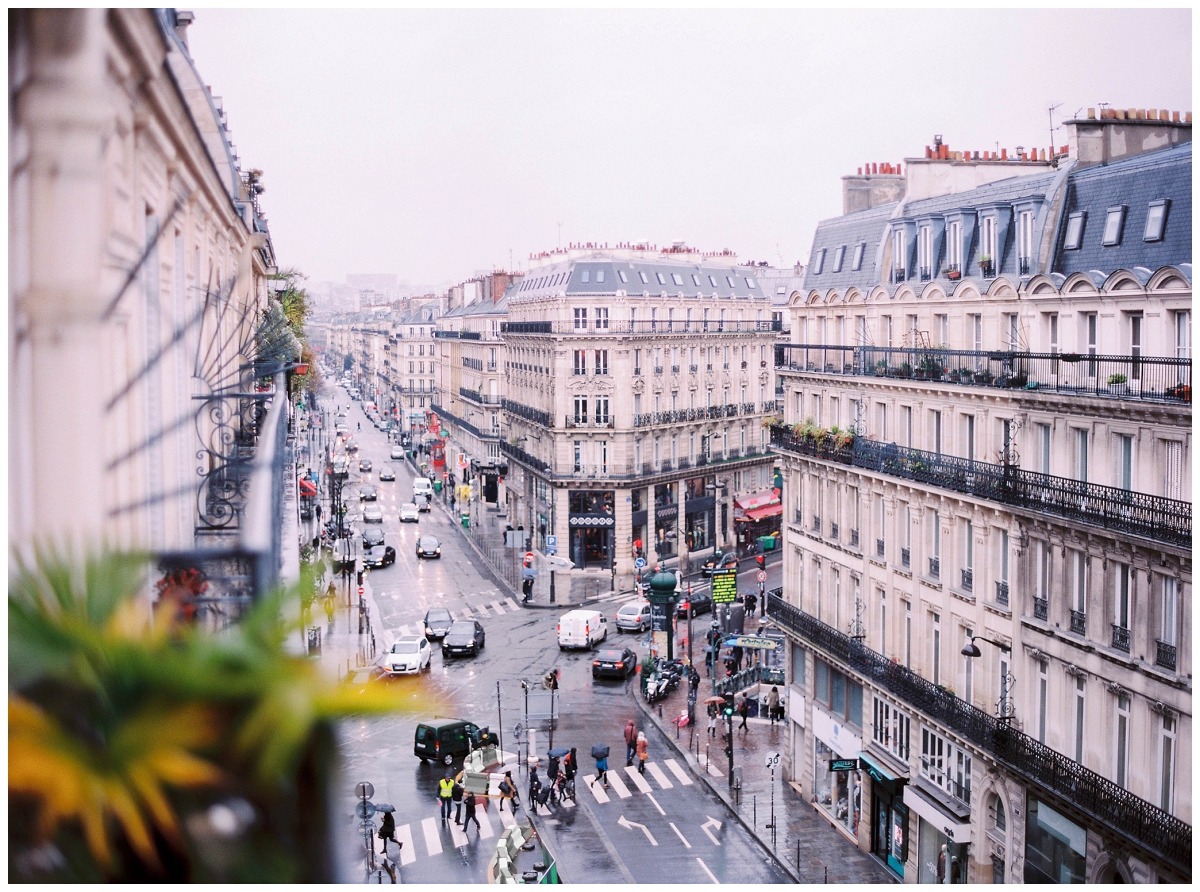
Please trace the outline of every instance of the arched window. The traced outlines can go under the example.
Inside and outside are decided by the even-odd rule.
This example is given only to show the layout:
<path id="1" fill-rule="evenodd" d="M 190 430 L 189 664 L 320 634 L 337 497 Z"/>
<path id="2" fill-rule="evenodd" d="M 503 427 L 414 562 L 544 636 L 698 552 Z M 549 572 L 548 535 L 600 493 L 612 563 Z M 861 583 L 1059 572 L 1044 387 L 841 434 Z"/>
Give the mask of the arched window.
<path id="1" fill-rule="evenodd" d="M 989 829 L 998 836 L 1003 837 L 1006 835 L 1006 814 L 1002 799 L 997 794 L 992 794 L 989 801 L 988 810 Z"/>

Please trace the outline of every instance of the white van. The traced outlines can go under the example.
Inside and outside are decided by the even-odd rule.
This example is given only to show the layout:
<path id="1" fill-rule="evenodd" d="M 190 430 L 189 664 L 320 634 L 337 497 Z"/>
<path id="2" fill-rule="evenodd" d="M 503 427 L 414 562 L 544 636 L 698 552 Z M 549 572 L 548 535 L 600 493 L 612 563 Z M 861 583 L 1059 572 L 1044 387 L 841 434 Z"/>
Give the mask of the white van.
<path id="1" fill-rule="evenodd" d="M 607 619 L 597 610 L 577 609 L 569 612 L 560 619 L 557 629 L 560 650 L 571 648 L 591 649 L 599 642 L 606 640 L 607 634 Z"/>
<path id="2" fill-rule="evenodd" d="M 414 496 L 424 496 L 432 500 L 433 492 L 433 488 L 432 484 L 427 478 L 421 477 L 415 477 L 413 480 L 413 490 Z"/>

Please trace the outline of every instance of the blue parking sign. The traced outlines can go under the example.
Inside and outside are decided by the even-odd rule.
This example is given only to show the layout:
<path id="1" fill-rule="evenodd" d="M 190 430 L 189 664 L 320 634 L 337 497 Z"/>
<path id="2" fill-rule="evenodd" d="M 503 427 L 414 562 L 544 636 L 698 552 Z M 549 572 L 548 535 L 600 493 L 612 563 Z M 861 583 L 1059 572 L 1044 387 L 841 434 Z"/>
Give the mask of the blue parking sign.
<path id="1" fill-rule="evenodd" d="M 556 555 L 557 551 L 557 537 L 554 535 L 548 535 L 546 538 L 546 548 L 545 550 L 547 555 Z"/>
<path id="2" fill-rule="evenodd" d="M 647 561 L 643 558 L 639 557 L 634 561 L 635 568 L 639 570 L 645 568 Z"/>

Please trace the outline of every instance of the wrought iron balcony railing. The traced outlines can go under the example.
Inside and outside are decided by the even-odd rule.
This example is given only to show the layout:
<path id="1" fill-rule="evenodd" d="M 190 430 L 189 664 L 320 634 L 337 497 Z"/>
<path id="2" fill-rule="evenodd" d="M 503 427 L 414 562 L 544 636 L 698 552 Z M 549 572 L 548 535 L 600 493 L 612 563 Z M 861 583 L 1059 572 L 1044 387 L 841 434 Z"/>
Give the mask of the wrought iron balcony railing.
<path id="1" fill-rule="evenodd" d="M 553 428 L 552 419 L 549 413 L 526 406 L 513 400 L 503 399 L 501 404 L 503 409 L 507 412 L 546 428 Z"/>
<path id="2" fill-rule="evenodd" d="M 929 576 L 934 579 L 940 578 L 940 558 L 932 557 L 928 559 L 929 571 Z"/>
<path id="3" fill-rule="evenodd" d="M 768 594 L 767 616 L 791 633 L 858 673 L 866 682 L 892 694 L 913 709 L 989 755 L 1033 787 L 1077 808 L 1128 840 L 1151 851 L 1189 874 L 1192 865 L 1191 827 L 1183 821 L 1014 728 L 1010 722 L 981 711 L 900 664 L 864 646 L 861 640 L 853 639 L 784 601 L 777 590 Z"/>
<path id="4" fill-rule="evenodd" d="M 996 600 L 998 604 L 1006 606 L 1009 604 L 1009 586 L 1007 582 L 1003 581 L 996 581 Z"/>
<path id="5" fill-rule="evenodd" d="M 520 462 L 543 473 L 550 471 L 550 465 L 547 463 L 533 456 L 522 449 L 501 439 L 499 443 L 499 447 L 501 451 Z"/>
<path id="6" fill-rule="evenodd" d="M 469 388 L 460 387 L 459 392 L 461 396 L 478 404 L 485 405 L 501 405 L 502 399 L 499 395 L 485 394 Z"/>
<path id="7" fill-rule="evenodd" d="M 802 509 L 794 509 L 794 524 L 802 528 L 804 523 L 804 518 Z"/>
<path id="8" fill-rule="evenodd" d="M 1033 601 L 1035 618 L 1044 621 L 1048 619 L 1048 599 L 1040 598 L 1034 596 Z"/>
<path id="9" fill-rule="evenodd" d="M 961 587 L 963 591 L 969 592 L 973 591 L 973 569 L 961 569 Z"/>
<path id="10" fill-rule="evenodd" d="M 735 333 L 778 333 L 783 331 L 782 320 L 728 320 L 724 321 L 680 320 L 616 320 L 609 318 L 604 325 L 591 321 L 576 326 L 573 320 L 553 321 L 501 322 L 501 333 L 513 335 L 526 334 L 585 334 L 589 336 L 691 334 L 710 332 Z"/>
<path id="11" fill-rule="evenodd" d="M 901 548 L 901 563 L 903 567 L 908 568 L 911 564 L 911 553 L 909 548 Z"/>
<path id="12" fill-rule="evenodd" d="M 613 416 L 605 415 L 601 416 L 569 415 L 565 417 L 564 427 L 570 429 L 588 428 L 597 429 L 611 429 L 615 426 Z"/>
<path id="13" fill-rule="evenodd" d="M 876 551 L 877 557 L 881 558 L 885 557 L 885 539 L 876 539 Z"/>
<path id="14" fill-rule="evenodd" d="M 1072 609 L 1070 612 L 1070 628 L 1072 633 L 1080 635 L 1086 635 L 1086 613 Z"/>
<path id="15" fill-rule="evenodd" d="M 1176 645 L 1165 642 L 1161 640 L 1156 640 L 1156 646 L 1157 644 L 1155 664 L 1171 671 L 1176 671 L 1176 666 L 1177 650 Z"/>
<path id="16" fill-rule="evenodd" d="M 772 425 L 771 442 L 775 449 L 856 467 L 901 478 L 1030 511 L 1064 517 L 1074 521 L 1181 546 L 1191 543 L 1191 502 L 1173 499 L 1023 470 L 1012 465 L 996 465 L 858 438 L 837 447 L 830 436 L 817 440 L 797 435 L 793 429 L 782 425 Z"/>
<path id="17" fill-rule="evenodd" d="M 938 348 L 897 348 L 808 344 L 776 346 L 776 369 L 788 371 L 907 379 L 973 386 L 1163 402 L 1190 403 L 1191 358 L 1006 351 L 953 350 Z"/>
<path id="18" fill-rule="evenodd" d="M 1121 626 L 1113 623 L 1112 628 L 1112 647 L 1126 653 L 1130 653 L 1131 635 L 1130 629 Z"/>
<path id="19" fill-rule="evenodd" d="M 834 540 L 837 540 L 839 535 L 839 526 L 837 522 L 830 522 L 830 532 L 829 537 Z"/>

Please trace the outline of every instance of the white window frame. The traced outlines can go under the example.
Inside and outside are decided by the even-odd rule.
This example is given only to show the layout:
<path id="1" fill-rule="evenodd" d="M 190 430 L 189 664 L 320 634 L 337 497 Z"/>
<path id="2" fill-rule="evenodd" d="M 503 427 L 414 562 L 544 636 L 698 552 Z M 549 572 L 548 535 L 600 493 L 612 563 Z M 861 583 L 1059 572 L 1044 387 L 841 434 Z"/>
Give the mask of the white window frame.
<path id="1" fill-rule="evenodd" d="M 909 762 L 911 742 L 911 719 L 907 714 L 886 700 L 873 695 L 872 738 L 879 746 L 905 763 Z"/>

